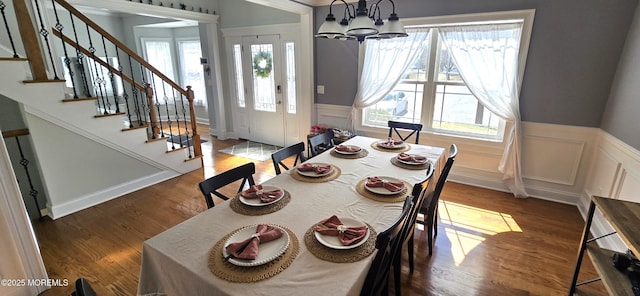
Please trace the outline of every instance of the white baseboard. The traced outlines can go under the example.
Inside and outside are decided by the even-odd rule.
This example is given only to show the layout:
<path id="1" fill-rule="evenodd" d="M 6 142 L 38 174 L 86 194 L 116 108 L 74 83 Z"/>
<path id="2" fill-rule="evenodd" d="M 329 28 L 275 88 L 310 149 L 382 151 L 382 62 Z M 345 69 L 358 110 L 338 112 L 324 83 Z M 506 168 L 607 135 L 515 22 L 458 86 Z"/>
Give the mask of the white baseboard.
<path id="1" fill-rule="evenodd" d="M 73 213 L 110 200 L 131 192 L 135 191 L 141 188 L 147 187 L 172 178 L 179 176 L 180 174 L 174 171 L 163 171 L 149 176 L 123 183 L 101 191 L 92 193 L 64 203 L 52 206 L 52 208 L 49 204 L 47 209 L 50 217 L 54 220 Z"/>

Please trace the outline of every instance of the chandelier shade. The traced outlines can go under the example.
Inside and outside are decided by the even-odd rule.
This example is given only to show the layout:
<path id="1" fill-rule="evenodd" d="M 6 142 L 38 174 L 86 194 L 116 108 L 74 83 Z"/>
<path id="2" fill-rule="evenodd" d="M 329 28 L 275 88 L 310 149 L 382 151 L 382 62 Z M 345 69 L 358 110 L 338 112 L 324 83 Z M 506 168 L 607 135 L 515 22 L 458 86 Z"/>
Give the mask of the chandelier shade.
<path id="1" fill-rule="evenodd" d="M 362 43 L 366 39 L 383 39 L 408 36 L 395 11 L 395 3 L 391 0 L 376 0 L 368 9 L 366 0 L 359 0 L 356 8 L 353 4 L 349 4 L 344 0 L 333 0 L 330 5 L 329 12 L 324 22 L 320 27 L 315 37 L 320 38 L 344 40 L 350 40 L 355 39 Z M 343 19 L 338 23 L 335 17 L 332 13 L 333 6 L 336 1 L 342 2 L 345 6 L 344 15 Z M 382 21 L 380 2 L 387 1 L 391 3 L 392 7 L 392 11 L 387 21 Z"/>

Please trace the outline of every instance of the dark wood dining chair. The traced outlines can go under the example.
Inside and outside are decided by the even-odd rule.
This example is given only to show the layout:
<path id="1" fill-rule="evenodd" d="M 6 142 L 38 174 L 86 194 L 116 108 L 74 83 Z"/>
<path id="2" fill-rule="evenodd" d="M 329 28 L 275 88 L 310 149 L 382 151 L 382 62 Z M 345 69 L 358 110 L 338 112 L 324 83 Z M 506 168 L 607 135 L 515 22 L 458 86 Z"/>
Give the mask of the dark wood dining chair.
<path id="1" fill-rule="evenodd" d="M 426 173 L 426 177 L 421 182 L 414 184 L 411 196 L 413 204 L 403 231 L 401 246 L 395 259 L 393 264 L 394 278 L 396 289 L 396 295 L 401 295 L 400 286 L 402 247 L 403 245 L 407 244 L 409 266 L 411 274 L 414 270 L 414 241 L 415 223 L 416 225 L 418 215 L 427 195 L 428 188 L 435 170 L 434 166 L 430 165 Z"/>
<path id="2" fill-rule="evenodd" d="M 401 139 L 406 142 L 411 136 L 415 135 L 415 144 L 418 144 L 419 140 L 420 131 L 423 129 L 423 125 L 419 123 L 412 123 L 393 121 L 388 121 L 388 125 L 389 129 L 388 137 L 392 137 L 394 133 Z M 407 134 L 406 132 L 400 133 L 399 129 L 402 130 L 408 130 L 411 131 Z"/>
<path id="3" fill-rule="evenodd" d="M 308 139 L 308 145 L 310 153 L 309 158 L 315 157 L 317 155 L 323 152 L 328 150 L 334 146 L 334 140 L 333 142 L 334 135 L 333 131 L 329 131 L 312 137 Z"/>
<path id="4" fill-rule="evenodd" d="M 376 241 L 376 248 L 378 250 L 367 274 L 360 294 L 361 296 L 384 295 L 388 295 L 389 277 L 391 268 L 400 247 L 402 247 L 402 233 L 413 204 L 412 198 L 408 196 L 405 201 L 401 215 L 398 218 L 388 229 L 378 234 Z"/>
<path id="5" fill-rule="evenodd" d="M 437 235 L 437 218 L 439 197 L 443 189 L 450 171 L 455 160 L 458 150 L 456 145 L 452 144 L 449 151 L 449 155 L 440 175 L 436 184 L 434 191 L 427 196 L 424 201 L 420 211 L 423 215 L 423 220 L 417 220 L 417 223 L 424 224 L 427 231 L 427 235 L 429 251 L 429 256 L 432 256 L 433 241 Z"/>
<path id="6" fill-rule="evenodd" d="M 281 167 L 285 169 L 285 170 L 289 170 L 289 168 L 284 162 L 284 160 L 289 158 L 295 156 L 295 160 L 293 162 L 292 167 L 295 167 L 296 165 L 305 161 L 304 153 L 305 149 L 304 142 L 299 142 L 299 143 L 286 147 L 280 149 L 273 153 L 271 156 L 276 174 L 278 175 L 282 173 Z"/>
<path id="7" fill-rule="evenodd" d="M 75 296 L 96 296 L 95 292 L 87 280 L 83 278 L 78 278 L 75 283 L 75 291 L 70 295 Z"/>
<path id="8" fill-rule="evenodd" d="M 199 183 L 199 187 L 205 199 L 207 206 L 209 209 L 215 206 L 213 199 L 212 194 L 224 200 L 231 198 L 223 194 L 218 191 L 219 189 L 239 180 L 242 180 L 241 184 L 237 192 L 241 192 L 244 188 L 246 183 L 248 182 L 249 186 L 256 185 L 253 176 L 256 171 L 254 162 L 250 162 L 213 176 Z"/>

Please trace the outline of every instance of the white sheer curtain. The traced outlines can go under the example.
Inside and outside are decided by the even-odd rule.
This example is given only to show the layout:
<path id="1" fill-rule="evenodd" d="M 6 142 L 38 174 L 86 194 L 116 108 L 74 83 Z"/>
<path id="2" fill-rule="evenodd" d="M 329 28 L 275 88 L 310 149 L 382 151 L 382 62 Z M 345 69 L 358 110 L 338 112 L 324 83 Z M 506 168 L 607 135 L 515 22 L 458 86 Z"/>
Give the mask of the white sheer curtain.
<path id="1" fill-rule="evenodd" d="M 439 28 L 440 36 L 448 48 L 459 71 L 464 81 L 476 98 L 489 110 L 512 124 L 508 133 L 504 152 L 498 168 L 503 175 L 503 180 L 507 186 L 516 197 L 527 197 L 521 174 L 521 122 L 519 108 L 518 69 L 518 58 L 522 28 L 522 24 L 495 24 L 491 25 L 464 26 Z"/>
<path id="2" fill-rule="evenodd" d="M 400 79 L 408 67 L 413 64 L 416 58 L 419 57 L 424 48 L 423 44 L 428 40 L 430 30 L 426 28 L 420 29 L 407 29 L 408 37 L 400 38 L 373 40 L 366 40 L 364 44 L 364 50 L 365 54 L 363 66 L 358 85 L 356 96 L 353 104 L 350 118 L 352 129 L 355 130 L 355 125 L 354 120 L 358 111 L 364 108 L 374 105 L 390 92 Z"/>

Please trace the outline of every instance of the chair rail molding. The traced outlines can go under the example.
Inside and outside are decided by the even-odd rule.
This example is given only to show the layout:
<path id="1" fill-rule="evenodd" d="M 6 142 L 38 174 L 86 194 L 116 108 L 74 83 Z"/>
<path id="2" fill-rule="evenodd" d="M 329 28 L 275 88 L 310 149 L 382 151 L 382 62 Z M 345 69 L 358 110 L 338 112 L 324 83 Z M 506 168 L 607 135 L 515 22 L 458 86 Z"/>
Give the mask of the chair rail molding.
<path id="1" fill-rule="evenodd" d="M 581 198 L 592 159 L 599 129 L 594 128 L 527 122 L 523 122 L 523 174 L 526 188 L 531 197 L 575 205 L 581 203 Z M 419 143 L 433 146 L 446 147 L 453 143 L 457 144 L 460 152 L 448 180 L 480 187 L 504 191 L 509 191 L 502 181 L 502 174 L 497 170 L 504 148 L 504 143 L 438 134 L 423 131 Z M 348 119 L 352 107 L 326 104 L 316 104 L 316 123 L 330 127 L 345 128 L 349 126 Z M 367 127 L 356 132 L 362 135 L 385 138 L 388 132 L 388 127 L 380 128 Z"/>

